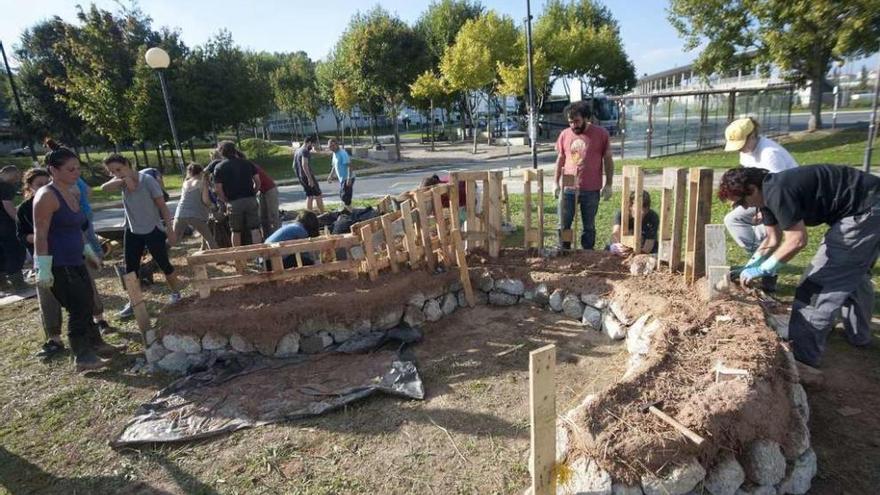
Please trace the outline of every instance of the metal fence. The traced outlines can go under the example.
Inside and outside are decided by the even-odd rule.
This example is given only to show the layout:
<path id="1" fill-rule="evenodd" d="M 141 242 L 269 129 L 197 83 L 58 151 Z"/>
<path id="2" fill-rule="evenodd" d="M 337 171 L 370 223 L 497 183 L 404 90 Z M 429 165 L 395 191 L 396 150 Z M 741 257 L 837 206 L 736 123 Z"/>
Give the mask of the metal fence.
<path id="1" fill-rule="evenodd" d="M 612 140 L 622 157 L 637 158 L 648 158 L 689 152 L 718 147 L 724 143 L 724 130 L 728 123 L 737 118 L 750 116 L 759 121 L 762 135 L 773 136 L 788 133 L 794 92 L 789 84 L 758 89 L 691 91 L 614 97 L 619 106 L 618 118 L 620 131 Z"/>

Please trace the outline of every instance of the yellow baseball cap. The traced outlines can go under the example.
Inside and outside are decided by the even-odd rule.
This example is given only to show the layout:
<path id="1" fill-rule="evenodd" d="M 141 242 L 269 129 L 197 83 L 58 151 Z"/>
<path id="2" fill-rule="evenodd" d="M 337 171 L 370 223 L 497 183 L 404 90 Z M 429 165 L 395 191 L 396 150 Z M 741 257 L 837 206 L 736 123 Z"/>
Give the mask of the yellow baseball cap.
<path id="1" fill-rule="evenodd" d="M 742 118 L 734 121 L 729 124 L 725 131 L 726 145 L 724 149 L 726 151 L 739 151 L 745 144 L 748 137 L 754 130 L 754 125 L 751 119 L 747 118 Z"/>

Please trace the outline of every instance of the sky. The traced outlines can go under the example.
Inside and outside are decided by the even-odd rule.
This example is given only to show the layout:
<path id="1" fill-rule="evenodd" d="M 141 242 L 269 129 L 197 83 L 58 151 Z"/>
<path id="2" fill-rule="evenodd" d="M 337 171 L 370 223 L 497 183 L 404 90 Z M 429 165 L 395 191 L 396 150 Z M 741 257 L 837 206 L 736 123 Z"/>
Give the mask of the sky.
<path id="1" fill-rule="evenodd" d="M 245 48 L 275 52 L 305 51 L 312 59 L 320 59 L 326 56 L 347 25 L 350 17 L 359 10 L 367 10 L 378 3 L 412 25 L 431 1 L 397 0 L 366 1 L 350 0 L 251 0 L 247 1 L 235 0 L 140 0 L 139 7 L 153 19 L 154 27 L 167 26 L 180 28 L 183 40 L 190 46 L 202 44 L 223 27 L 230 31 L 236 43 Z M 666 18 L 667 0 L 606 0 L 605 4 L 619 22 L 625 49 L 635 65 L 637 75 L 650 74 L 690 63 L 697 54 L 683 51 L 683 42 Z M 39 21 L 55 15 L 74 22 L 77 2 L 73 0 L 0 0 L 0 38 L 6 46 L 17 44 L 23 31 Z M 484 6 L 510 16 L 519 24 L 526 16 L 526 0 L 482 0 Z M 98 7 L 113 11 L 117 10 L 116 2 L 109 0 L 95 0 Z M 532 0 L 532 13 L 535 18 L 543 8 L 544 0 Z"/>

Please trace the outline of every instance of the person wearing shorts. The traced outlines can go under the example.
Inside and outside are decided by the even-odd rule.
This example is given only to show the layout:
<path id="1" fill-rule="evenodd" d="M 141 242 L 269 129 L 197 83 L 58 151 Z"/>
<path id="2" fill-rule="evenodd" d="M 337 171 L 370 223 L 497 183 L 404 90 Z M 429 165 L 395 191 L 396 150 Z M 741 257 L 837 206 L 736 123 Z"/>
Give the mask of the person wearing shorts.
<path id="1" fill-rule="evenodd" d="M 311 166 L 311 151 L 315 142 L 315 136 L 308 136 L 301 147 L 296 150 L 294 157 L 294 171 L 303 188 L 307 198 L 306 210 L 313 211 L 313 203 L 317 206 L 319 213 L 323 213 L 324 209 L 322 195 L 318 181 Z"/>
<path id="2" fill-rule="evenodd" d="M 100 186 L 102 190 L 108 192 L 121 191 L 125 216 L 124 229 L 124 256 L 126 273 L 138 273 L 144 251 L 148 249 L 153 259 L 163 272 L 172 293 L 169 300 L 169 304 L 175 304 L 181 300 L 180 289 L 181 285 L 174 272 L 174 268 L 170 262 L 166 242 L 172 245 L 176 244 L 176 235 L 171 227 L 173 223 L 171 214 L 165 203 L 161 186 L 153 177 L 146 173 L 133 170 L 127 158 L 121 155 L 113 154 L 104 159 L 104 166 L 114 178 Z M 130 317 L 133 312 L 130 301 L 117 316 L 124 318 Z"/>
<path id="3" fill-rule="evenodd" d="M 222 141 L 217 149 L 223 160 L 216 167 L 214 173 L 214 182 L 216 195 L 228 205 L 228 215 L 231 233 L 231 241 L 233 246 L 242 246 L 242 233 L 249 230 L 252 244 L 262 243 L 260 215 L 260 210 L 256 195 L 260 188 L 260 179 L 254 164 L 244 158 L 231 141 Z"/>
<path id="4" fill-rule="evenodd" d="M 332 183 L 334 174 L 339 181 L 339 195 L 346 209 L 350 210 L 353 193 L 353 187 L 355 179 L 354 171 L 351 168 L 351 161 L 349 156 L 345 149 L 341 148 L 336 140 L 331 138 L 328 142 L 328 147 L 332 153 L 332 168 L 327 180 Z"/>

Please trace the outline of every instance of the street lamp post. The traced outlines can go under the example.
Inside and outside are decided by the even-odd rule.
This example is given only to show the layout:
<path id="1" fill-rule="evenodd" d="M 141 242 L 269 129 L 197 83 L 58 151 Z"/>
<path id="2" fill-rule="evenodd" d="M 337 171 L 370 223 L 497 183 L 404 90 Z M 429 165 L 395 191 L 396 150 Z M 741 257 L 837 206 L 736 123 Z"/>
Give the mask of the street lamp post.
<path id="1" fill-rule="evenodd" d="M 161 48 L 154 47 L 147 50 L 145 54 L 145 59 L 148 66 L 156 71 L 159 79 L 163 95 L 165 105 L 174 143 L 174 148 L 177 158 L 176 162 L 182 176 L 185 171 L 183 160 L 183 153 L 180 145 L 171 107 L 163 71 L 170 65 L 170 58 L 167 52 Z"/>
<path id="2" fill-rule="evenodd" d="M 0 42 L 0 50 L 7 74 L 18 112 L 23 120 L 24 115 L 17 89 L 7 58 L 2 42 Z M 28 142 L 28 146 L 34 167 L 37 167 L 39 163 L 36 154 L 31 136 L 28 134 L 26 129 L 22 126 L 22 132 Z"/>
<path id="3" fill-rule="evenodd" d="M 533 62 L 533 49 L 531 35 L 531 22 L 532 18 L 530 6 L 530 1 L 526 0 L 527 7 L 526 28 L 528 88 L 529 100 L 529 127 L 532 163 L 533 169 L 538 169 L 537 152 L 537 118 L 535 104 Z"/>

